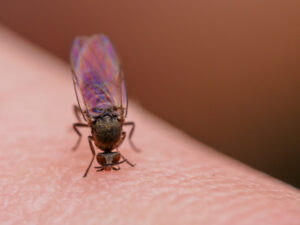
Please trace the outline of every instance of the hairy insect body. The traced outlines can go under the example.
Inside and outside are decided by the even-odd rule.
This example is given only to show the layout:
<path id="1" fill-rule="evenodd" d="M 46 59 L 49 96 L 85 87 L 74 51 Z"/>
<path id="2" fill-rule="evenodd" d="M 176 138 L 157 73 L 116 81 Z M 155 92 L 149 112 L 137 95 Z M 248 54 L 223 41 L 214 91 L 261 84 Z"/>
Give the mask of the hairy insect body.
<path id="1" fill-rule="evenodd" d="M 118 147 L 122 141 L 122 122 L 116 117 L 115 116 L 106 114 L 105 116 L 101 116 L 95 120 L 95 121 L 92 125 L 92 135 L 95 145 L 100 149 L 106 152 L 110 152 L 114 149 Z"/>

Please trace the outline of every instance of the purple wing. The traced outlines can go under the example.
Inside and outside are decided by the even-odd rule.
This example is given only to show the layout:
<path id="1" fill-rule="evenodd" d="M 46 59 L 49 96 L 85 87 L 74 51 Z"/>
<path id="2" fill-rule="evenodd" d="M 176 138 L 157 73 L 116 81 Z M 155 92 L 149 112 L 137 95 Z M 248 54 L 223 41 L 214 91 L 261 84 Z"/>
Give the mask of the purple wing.
<path id="1" fill-rule="evenodd" d="M 80 89 L 81 96 L 85 105 L 88 116 L 93 117 L 97 117 L 102 110 L 114 107 L 122 109 L 125 117 L 127 110 L 127 99 L 125 81 L 120 66 L 120 62 L 112 44 L 106 35 L 98 34 L 89 38 L 85 37 L 78 37 L 74 40 L 71 52 L 71 63 L 73 68 L 76 88 Z"/>

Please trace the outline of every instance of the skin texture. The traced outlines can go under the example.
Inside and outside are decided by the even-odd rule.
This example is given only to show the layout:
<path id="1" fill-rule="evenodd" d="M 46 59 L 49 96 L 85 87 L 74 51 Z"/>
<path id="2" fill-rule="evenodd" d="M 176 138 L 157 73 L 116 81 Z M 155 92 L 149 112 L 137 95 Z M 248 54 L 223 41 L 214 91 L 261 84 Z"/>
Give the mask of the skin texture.
<path id="1" fill-rule="evenodd" d="M 84 139 L 76 152 L 71 151 L 71 147 L 76 143 L 77 137 L 71 126 L 75 119 L 72 109 L 75 98 L 69 67 L 55 58 L 1 29 L 0 34 L 0 98 L 1 106 L 0 115 L 1 121 L 0 132 L 1 136 L 0 161 L 0 224 L 213 224 L 300 224 L 300 197 L 299 190 L 239 163 L 192 139 L 131 102 L 129 106 L 129 120 L 134 120 L 138 126 L 133 137 L 134 143 L 142 149 L 142 153 L 135 153 L 130 147 L 127 140 L 119 149 L 130 161 L 137 164 L 134 169 L 123 163 L 120 171 L 104 171 L 97 173 L 92 167 L 86 179 L 82 176 L 91 158 L 91 154 L 86 137 L 90 132 L 88 128 L 81 128 Z"/>

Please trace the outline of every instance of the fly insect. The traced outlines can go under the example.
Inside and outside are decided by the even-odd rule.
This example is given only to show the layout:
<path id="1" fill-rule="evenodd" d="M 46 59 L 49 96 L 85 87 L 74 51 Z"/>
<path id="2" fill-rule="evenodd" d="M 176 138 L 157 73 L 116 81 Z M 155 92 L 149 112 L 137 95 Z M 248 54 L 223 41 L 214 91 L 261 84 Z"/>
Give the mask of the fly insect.
<path id="1" fill-rule="evenodd" d="M 78 123 L 73 123 L 73 128 L 78 135 L 78 139 L 72 150 L 76 150 L 80 143 L 82 136 L 79 130 L 80 127 L 91 127 L 91 135 L 87 137 L 92 154 L 92 158 L 83 176 L 86 177 L 95 158 L 95 156 L 100 166 L 95 167 L 96 171 L 109 170 L 120 170 L 119 165 L 125 162 L 134 168 L 135 165 L 128 161 L 117 149 L 125 139 L 127 133 L 121 129 L 125 126 L 131 126 L 129 137 L 129 142 L 135 151 L 140 151 L 133 143 L 131 139 L 135 128 L 135 122 L 125 122 L 125 118 L 127 114 L 127 108 L 128 104 L 125 81 L 120 61 L 112 44 L 108 37 L 102 34 L 98 34 L 90 37 L 82 36 L 75 37 L 71 51 L 71 62 L 75 92 L 78 105 L 74 105 L 74 110 Z M 94 145 L 102 151 L 96 155 Z M 82 124 L 81 116 L 86 121 Z"/>

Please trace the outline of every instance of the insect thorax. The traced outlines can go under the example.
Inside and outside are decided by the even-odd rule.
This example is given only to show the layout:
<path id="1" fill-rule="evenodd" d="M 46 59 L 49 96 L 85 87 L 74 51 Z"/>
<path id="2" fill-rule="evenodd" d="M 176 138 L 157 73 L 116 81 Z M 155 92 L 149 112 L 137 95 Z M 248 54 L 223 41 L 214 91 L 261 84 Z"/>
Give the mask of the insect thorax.
<path id="1" fill-rule="evenodd" d="M 94 141 L 96 146 L 106 152 L 110 152 L 112 149 L 116 148 L 119 144 L 121 139 L 122 129 L 122 123 L 119 118 L 115 114 L 111 113 L 108 112 L 96 118 L 92 125 L 92 133 Z"/>

